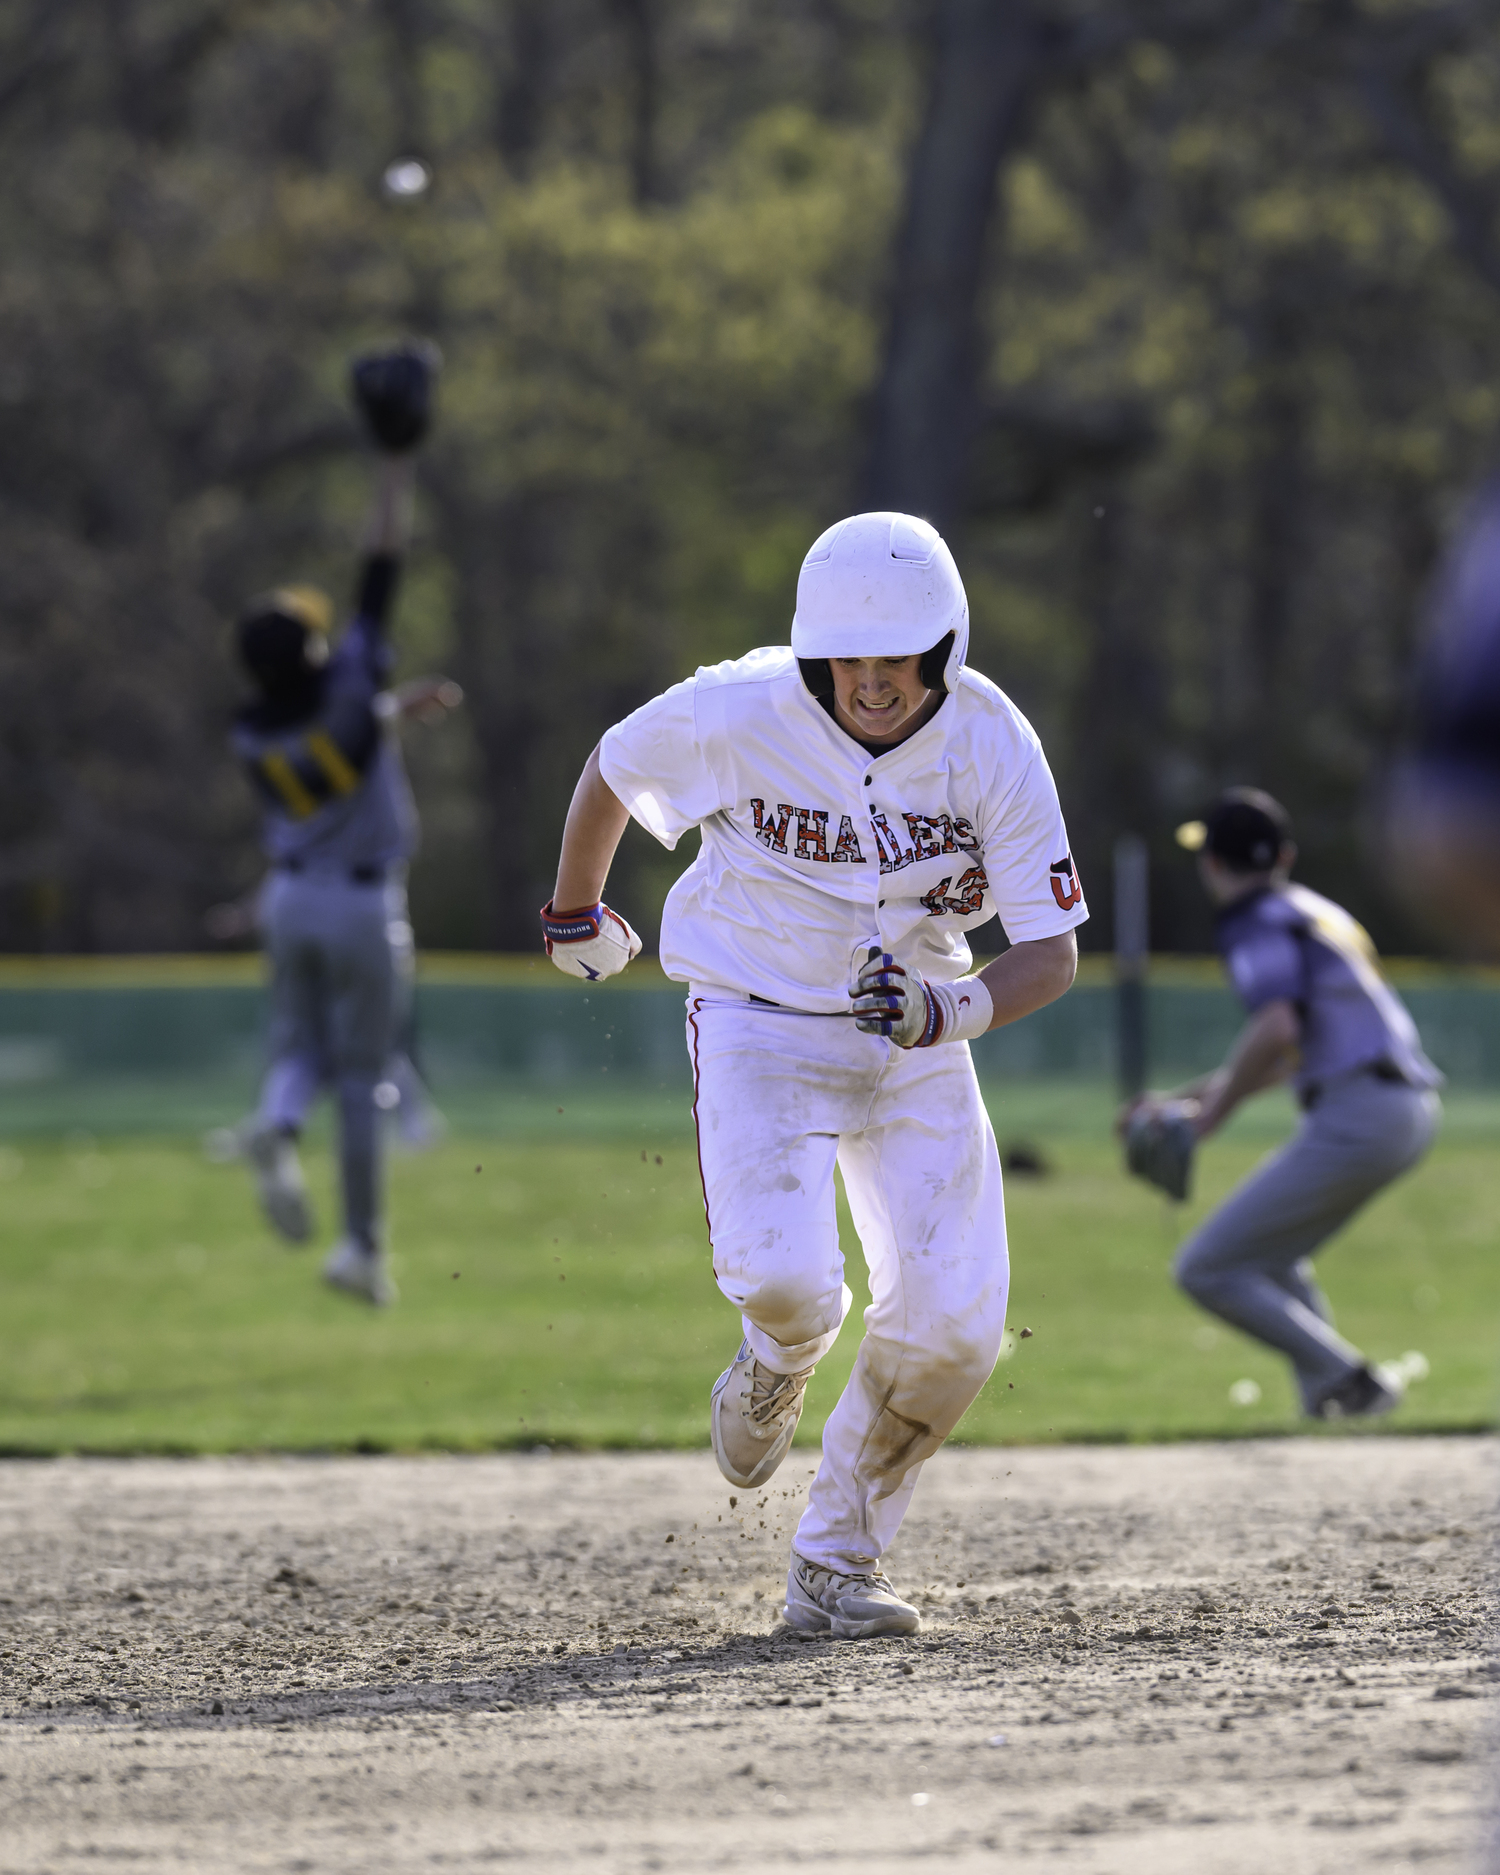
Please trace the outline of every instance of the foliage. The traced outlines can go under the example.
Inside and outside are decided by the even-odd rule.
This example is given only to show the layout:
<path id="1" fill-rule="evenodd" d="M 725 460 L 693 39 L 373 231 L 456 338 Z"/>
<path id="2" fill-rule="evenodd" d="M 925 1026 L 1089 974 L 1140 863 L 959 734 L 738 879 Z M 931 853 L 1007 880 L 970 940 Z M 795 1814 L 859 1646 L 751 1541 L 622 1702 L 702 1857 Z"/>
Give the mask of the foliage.
<path id="1" fill-rule="evenodd" d="M 645 81 L 609 8 L 327 7 L 300 0 L 222 6 L 167 0 L 65 0 L 0 14 L 16 81 L 0 99 L 0 406 L 0 942 L 19 948 L 166 948 L 197 943 L 202 908 L 254 878 L 253 813 L 222 742 L 235 691 L 225 625 L 249 593 L 295 574 L 347 592 L 363 482 L 342 377 L 353 348 L 413 327 L 438 337 L 449 358 L 439 435 L 424 467 L 425 521 L 400 624 L 407 663 L 451 662 L 474 706 L 458 738 L 414 749 L 432 840 L 416 899 L 429 941 L 529 945 L 572 775 L 602 727 L 697 661 L 784 631 L 789 570 L 838 497 L 844 441 L 872 362 L 880 230 L 895 191 L 885 87 L 856 77 L 881 17 L 821 28 L 801 6 L 683 9 L 651 51 L 693 83 L 664 100 L 646 153 L 628 99 Z M 382 193 L 384 168 L 420 149 L 435 185 L 415 202 Z"/>
<path id="2" fill-rule="evenodd" d="M 1432 560 L 1456 502 L 1493 447 L 1500 355 L 1491 284 L 1455 246 L 1447 205 L 1410 167 L 1392 161 L 1351 71 L 1375 16 L 1320 32 L 1310 19 L 1290 43 L 1177 53 L 1150 43 L 1048 104 L 1031 146 L 1005 176 L 1008 237 L 990 278 L 991 394 L 1001 405 L 1135 413 L 1151 440 L 1122 465 L 1082 474 L 1028 527 L 1009 515 L 986 517 L 977 551 L 994 586 L 981 656 L 1004 666 L 1006 602 L 1018 588 L 1024 618 L 1044 582 L 1055 606 L 1049 633 L 1018 646 L 1013 681 L 1041 702 L 1069 795 L 1100 810 L 1078 822 L 1088 877 L 1102 886 L 1106 837 L 1131 824 L 1155 837 L 1157 918 L 1175 944 L 1208 939 L 1191 872 L 1171 857 L 1170 830 L 1220 784 L 1250 779 L 1286 798 L 1297 822 L 1305 877 L 1353 903 L 1388 944 L 1415 937 L 1387 898 L 1372 817 L 1381 761 L 1401 720 L 1404 678 Z M 1426 73 L 1431 114 L 1463 166 L 1491 173 L 1496 43 L 1447 48 Z"/>
<path id="3" fill-rule="evenodd" d="M 365 477 L 342 383 L 351 350 L 414 329 L 440 339 L 448 365 L 399 630 L 406 667 L 452 666 L 472 705 L 458 726 L 410 745 L 429 832 L 414 899 L 427 943 L 530 946 L 574 772 L 606 724 L 697 663 L 785 636 L 797 561 L 815 532 L 860 497 L 871 409 L 888 377 L 904 220 L 915 213 L 925 85 L 974 8 L 952 0 L 505 0 L 6 0 L 0 9 L 0 947 L 74 949 L 194 947 L 204 908 L 255 877 L 253 809 L 222 735 L 237 690 L 226 625 L 247 594 L 292 575 L 347 591 Z M 1208 924 L 1168 830 L 1221 781 L 1254 778 L 1286 796 L 1300 824 L 1309 880 L 1348 898 L 1386 942 L 1409 943 L 1361 825 L 1395 728 L 1421 591 L 1456 498 L 1484 460 L 1497 411 L 1496 34 L 1482 9 L 1421 7 L 1244 9 L 1020 5 L 1017 45 L 1031 48 L 996 145 L 998 204 L 971 313 L 982 339 L 951 527 L 975 602 L 975 658 L 1036 716 L 1059 774 L 1096 913 L 1087 941 L 1107 942 L 1109 841 L 1133 825 L 1156 842 L 1158 942 L 1199 948 Z M 615 877 L 622 908 L 647 927 L 678 864 L 632 833 Z M 416 156 L 433 187 L 406 201 L 381 189 L 390 162 Z"/>

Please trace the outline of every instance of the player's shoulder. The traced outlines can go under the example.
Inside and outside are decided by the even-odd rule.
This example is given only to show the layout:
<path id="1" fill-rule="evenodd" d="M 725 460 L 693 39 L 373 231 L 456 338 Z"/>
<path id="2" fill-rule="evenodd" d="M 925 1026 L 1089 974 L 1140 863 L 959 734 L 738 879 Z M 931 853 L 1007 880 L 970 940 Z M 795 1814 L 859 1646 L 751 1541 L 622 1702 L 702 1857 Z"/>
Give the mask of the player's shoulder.
<path id="1" fill-rule="evenodd" d="M 1041 750 L 1040 740 L 1030 721 L 1012 699 L 993 680 L 968 665 L 961 669 L 952 700 L 954 707 L 952 735 L 968 734 L 981 742 L 989 743 L 1012 760 Z"/>
<path id="2" fill-rule="evenodd" d="M 1218 924 L 1221 946 L 1230 948 L 1261 938 L 1304 935 L 1319 923 L 1322 909 L 1337 910 L 1331 903 L 1302 887 L 1283 884 L 1260 888 L 1231 903 L 1218 914 Z"/>
<path id="3" fill-rule="evenodd" d="M 1357 954 L 1372 964 L 1379 964 L 1376 948 L 1364 926 L 1344 906 L 1300 884 L 1290 883 L 1282 889 L 1286 901 L 1298 921 L 1298 928 L 1347 957 Z"/>
<path id="4" fill-rule="evenodd" d="M 1288 882 L 1266 896 L 1275 900 L 1281 917 L 1290 922 L 1315 923 L 1330 916 L 1343 917 L 1348 916 L 1335 902 L 1299 883 Z"/>
<path id="5" fill-rule="evenodd" d="M 1277 901 L 1273 915 L 1289 927 L 1322 935 L 1343 935 L 1363 931 L 1352 915 L 1335 901 L 1299 883 L 1287 882 L 1266 896 Z"/>
<path id="6" fill-rule="evenodd" d="M 801 680 L 790 646 L 766 646 L 757 648 L 739 657 L 708 666 L 701 666 L 689 681 L 705 689 L 743 689 L 781 684 L 794 676 Z"/>

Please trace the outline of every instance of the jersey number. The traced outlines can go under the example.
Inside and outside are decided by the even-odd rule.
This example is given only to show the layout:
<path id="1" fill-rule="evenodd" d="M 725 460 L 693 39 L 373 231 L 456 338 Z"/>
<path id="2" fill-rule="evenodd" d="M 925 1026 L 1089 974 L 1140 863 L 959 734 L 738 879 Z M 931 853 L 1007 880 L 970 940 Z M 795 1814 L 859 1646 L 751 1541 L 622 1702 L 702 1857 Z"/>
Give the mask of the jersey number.
<path id="1" fill-rule="evenodd" d="M 983 866 L 975 866 L 958 878 L 955 896 L 947 896 L 952 877 L 946 877 L 930 892 L 922 896 L 918 902 L 933 916 L 950 915 L 969 916 L 981 910 L 988 881 Z"/>

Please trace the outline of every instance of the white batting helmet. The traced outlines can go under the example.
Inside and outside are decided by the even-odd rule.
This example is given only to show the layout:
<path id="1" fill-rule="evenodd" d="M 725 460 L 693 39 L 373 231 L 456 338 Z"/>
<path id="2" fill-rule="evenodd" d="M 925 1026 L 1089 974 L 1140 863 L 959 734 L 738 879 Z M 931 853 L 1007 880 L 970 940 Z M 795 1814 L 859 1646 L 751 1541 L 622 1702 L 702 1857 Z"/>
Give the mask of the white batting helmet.
<path id="1" fill-rule="evenodd" d="M 824 531 L 806 555 L 800 573 L 791 639 L 793 652 L 801 661 L 845 657 L 902 656 L 933 650 L 953 635 L 941 672 L 922 669 L 927 687 L 953 690 L 968 651 L 969 619 L 966 594 L 951 552 L 935 528 L 920 518 L 893 512 L 872 512 L 845 519 Z"/>

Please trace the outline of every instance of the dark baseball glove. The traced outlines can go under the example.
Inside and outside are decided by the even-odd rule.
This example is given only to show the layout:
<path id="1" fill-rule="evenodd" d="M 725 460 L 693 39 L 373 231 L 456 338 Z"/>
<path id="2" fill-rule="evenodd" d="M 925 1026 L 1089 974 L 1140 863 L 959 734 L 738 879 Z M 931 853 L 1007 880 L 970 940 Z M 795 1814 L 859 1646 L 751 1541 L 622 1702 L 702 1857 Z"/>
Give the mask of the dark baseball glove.
<path id="1" fill-rule="evenodd" d="M 428 341 L 409 341 L 389 351 L 362 355 L 351 365 L 351 381 L 355 402 L 375 442 L 382 450 L 402 454 L 418 446 L 431 422 L 435 382 L 442 360 L 437 347 Z"/>
<path id="2" fill-rule="evenodd" d="M 1185 1201 L 1190 1192 L 1196 1134 L 1178 1106 L 1170 1103 L 1162 1107 L 1143 1110 L 1128 1122 L 1124 1135 L 1127 1168 L 1131 1173 L 1156 1186 L 1176 1201 Z"/>

